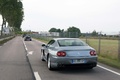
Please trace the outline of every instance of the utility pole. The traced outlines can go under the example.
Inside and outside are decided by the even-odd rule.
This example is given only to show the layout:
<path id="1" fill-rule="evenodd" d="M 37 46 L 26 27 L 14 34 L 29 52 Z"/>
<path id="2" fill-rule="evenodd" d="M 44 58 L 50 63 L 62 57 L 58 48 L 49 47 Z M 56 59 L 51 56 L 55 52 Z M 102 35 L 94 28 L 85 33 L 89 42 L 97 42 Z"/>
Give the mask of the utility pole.
<path id="1" fill-rule="evenodd" d="M 88 33 L 86 33 L 86 42 L 88 45 L 87 37 L 88 39 Z"/>
<path id="2" fill-rule="evenodd" d="M 118 60 L 120 60 L 120 31 L 119 33 L 118 44 Z"/>
<path id="3" fill-rule="evenodd" d="M 100 54 L 101 46 L 101 31 L 99 34 L 99 43 L 98 50 L 98 54 Z"/>

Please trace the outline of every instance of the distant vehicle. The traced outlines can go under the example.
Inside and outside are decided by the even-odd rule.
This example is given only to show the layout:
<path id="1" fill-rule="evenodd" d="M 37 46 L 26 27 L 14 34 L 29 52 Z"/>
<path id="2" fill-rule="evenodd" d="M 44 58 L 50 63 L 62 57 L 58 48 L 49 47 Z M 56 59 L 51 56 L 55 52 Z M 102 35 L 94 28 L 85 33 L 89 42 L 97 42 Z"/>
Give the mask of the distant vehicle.
<path id="1" fill-rule="evenodd" d="M 42 61 L 46 61 L 47 62 L 47 66 L 49 70 L 55 69 L 61 67 L 86 67 L 90 69 L 93 69 L 91 68 L 96 67 L 97 63 L 97 55 L 95 49 L 91 47 L 84 42 L 78 38 L 55 38 L 51 40 L 47 43 L 49 44 L 42 44 L 41 53 L 41 59 Z"/>
<path id="2" fill-rule="evenodd" d="M 27 34 L 23 34 L 22 37 L 24 38 L 26 35 Z"/>
<path id="3" fill-rule="evenodd" d="M 24 38 L 24 41 L 32 41 L 32 40 L 31 36 L 26 35 Z"/>

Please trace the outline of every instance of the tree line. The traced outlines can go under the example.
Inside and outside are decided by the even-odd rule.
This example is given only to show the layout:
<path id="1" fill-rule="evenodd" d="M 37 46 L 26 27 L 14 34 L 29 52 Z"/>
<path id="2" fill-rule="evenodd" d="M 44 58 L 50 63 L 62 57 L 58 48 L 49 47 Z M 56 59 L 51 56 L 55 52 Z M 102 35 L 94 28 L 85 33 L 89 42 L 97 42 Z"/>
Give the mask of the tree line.
<path id="1" fill-rule="evenodd" d="M 0 14 L 2 17 L 1 33 L 1 35 L 3 35 L 2 32 L 4 27 L 12 27 L 15 33 L 16 32 L 21 31 L 21 25 L 23 20 L 24 14 L 23 9 L 23 5 L 21 1 L 22 0 L 0 0 Z"/>
<path id="2" fill-rule="evenodd" d="M 81 35 L 81 32 L 79 28 L 72 26 L 73 27 L 69 27 L 66 31 L 64 29 L 60 29 L 52 28 L 48 31 L 50 32 L 58 32 L 60 37 L 69 37 L 73 38 L 78 37 Z"/>
<path id="3" fill-rule="evenodd" d="M 81 30 L 78 28 L 74 26 L 71 27 L 70 27 L 65 31 L 64 29 L 60 29 L 52 28 L 48 31 L 51 32 L 58 32 L 61 38 L 62 37 L 69 37 L 74 38 L 82 36 L 84 36 L 84 37 L 89 35 L 94 36 L 94 37 L 99 35 L 97 31 L 96 33 L 96 30 L 92 30 L 94 31 L 90 33 L 81 33 Z"/>

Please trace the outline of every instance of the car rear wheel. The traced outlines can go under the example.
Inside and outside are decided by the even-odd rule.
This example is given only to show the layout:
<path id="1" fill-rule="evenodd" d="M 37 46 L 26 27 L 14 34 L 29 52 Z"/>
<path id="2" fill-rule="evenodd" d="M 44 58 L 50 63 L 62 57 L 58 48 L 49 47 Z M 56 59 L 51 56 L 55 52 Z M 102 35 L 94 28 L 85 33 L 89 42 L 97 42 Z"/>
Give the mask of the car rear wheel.
<path id="1" fill-rule="evenodd" d="M 47 64 L 49 70 L 53 70 L 50 57 L 48 55 L 48 59 Z"/>
<path id="2" fill-rule="evenodd" d="M 88 67 L 88 69 L 93 69 L 93 67 Z"/>

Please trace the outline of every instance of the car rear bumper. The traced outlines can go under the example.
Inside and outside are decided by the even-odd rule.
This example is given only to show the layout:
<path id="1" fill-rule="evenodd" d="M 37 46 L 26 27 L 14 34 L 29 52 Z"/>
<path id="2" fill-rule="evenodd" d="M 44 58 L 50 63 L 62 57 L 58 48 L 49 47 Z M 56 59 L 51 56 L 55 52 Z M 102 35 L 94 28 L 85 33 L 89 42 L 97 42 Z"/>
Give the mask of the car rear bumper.
<path id="1" fill-rule="evenodd" d="M 66 58 L 62 57 L 56 57 L 52 56 L 51 59 L 51 63 L 53 66 L 54 67 L 65 67 L 63 66 L 68 67 L 73 66 L 78 67 L 76 66 L 83 67 L 95 67 L 97 64 L 97 57 L 70 57 L 68 58 L 64 57 Z M 83 62 L 80 62 L 74 63 L 73 60 L 83 60 Z"/>

